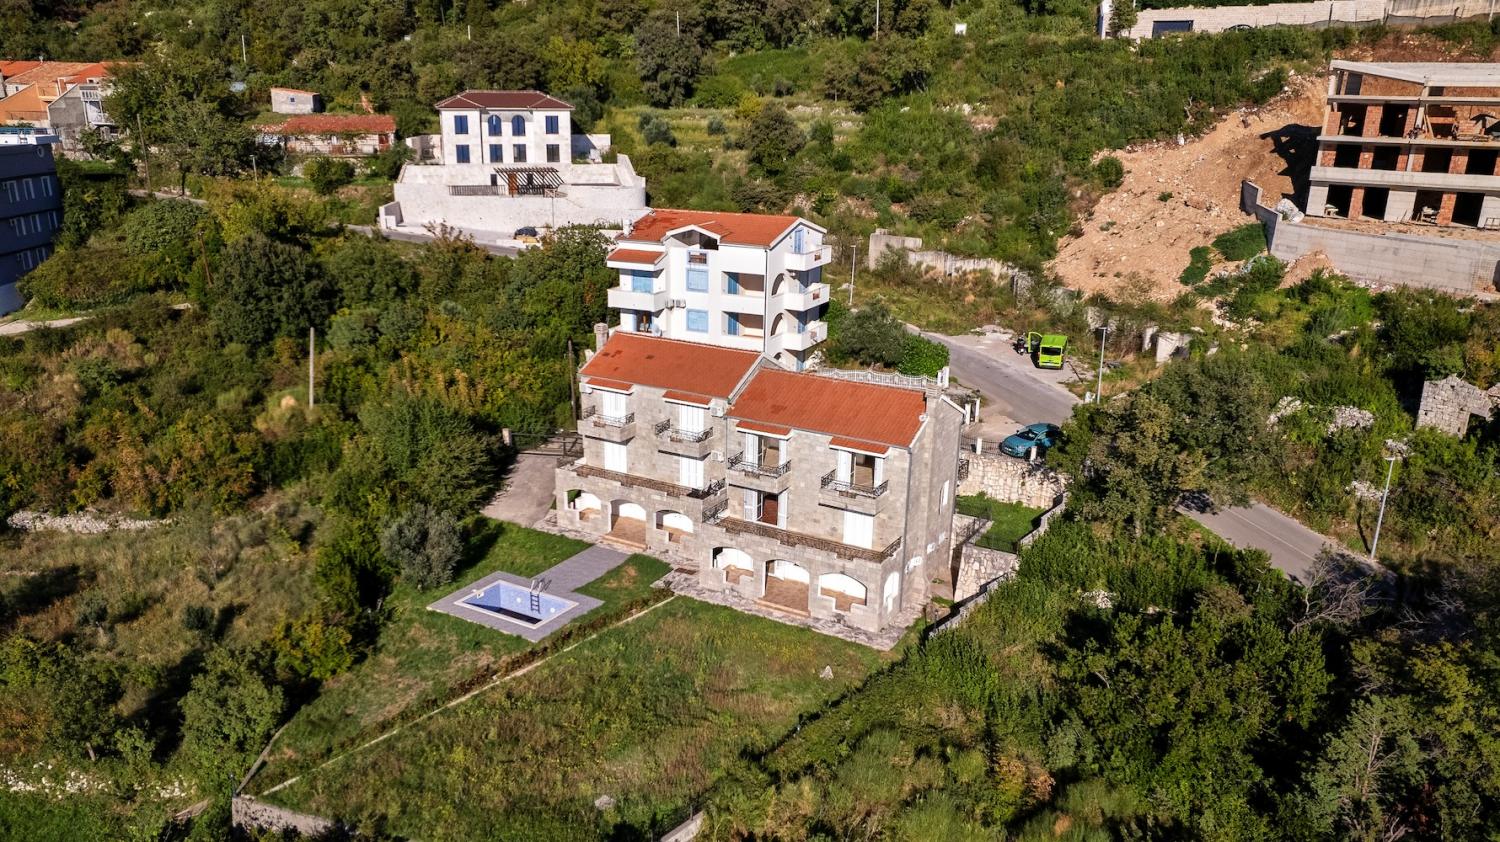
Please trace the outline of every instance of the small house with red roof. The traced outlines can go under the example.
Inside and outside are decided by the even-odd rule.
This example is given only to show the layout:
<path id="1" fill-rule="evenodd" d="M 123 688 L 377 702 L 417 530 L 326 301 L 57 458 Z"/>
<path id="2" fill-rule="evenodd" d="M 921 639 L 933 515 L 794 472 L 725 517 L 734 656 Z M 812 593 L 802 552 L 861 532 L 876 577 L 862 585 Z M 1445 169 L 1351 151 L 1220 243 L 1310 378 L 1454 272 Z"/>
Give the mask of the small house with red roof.
<path id="1" fill-rule="evenodd" d="M 615 330 L 579 370 L 583 457 L 556 470 L 557 525 L 627 548 L 658 554 L 696 575 L 696 584 L 732 605 L 763 609 L 775 616 L 832 622 L 870 634 L 907 627 L 934 593 L 946 593 L 952 582 L 952 527 L 964 410 L 939 388 L 905 388 L 785 370 L 760 352 Z"/>
<path id="2" fill-rule="evenodd" d="M 829 289 L 821 274 L 831 257 L 831 247 L 825 243 L 826 229 L 798 216 L 664 209 L 656 209 L 634 222 L 620 237 L 607 259 L 609 267 L 620 271 L 619 285 L 608 291 L 609 306 L 619 310 L 622 330 L 764 353 L 786 369 L 801 370 L 814 348 L 828 336 L 822 316 L 829 302 Z"/>
<path id="3" fill-rule="evenodd" d="M 375 155 L 387 149 L 396 142 L 396 125 L 393 116 L 378 114 L 303 114 L 291 116 L 279 123 L 257 126 L 262 143 L 282 145 L 289 153 L 351 157 Z"/>

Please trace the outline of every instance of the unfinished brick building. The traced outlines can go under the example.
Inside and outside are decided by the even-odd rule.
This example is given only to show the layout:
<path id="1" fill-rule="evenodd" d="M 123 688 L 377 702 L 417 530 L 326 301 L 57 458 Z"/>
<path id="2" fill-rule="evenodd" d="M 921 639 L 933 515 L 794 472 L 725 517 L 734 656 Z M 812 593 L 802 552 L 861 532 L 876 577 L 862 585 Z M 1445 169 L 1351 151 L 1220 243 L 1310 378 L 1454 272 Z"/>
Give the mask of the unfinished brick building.
<path id="1" fill-rule="evenodd" d="M 1500 173 L 1496 173 L 1500 147 L 1500 63 L 1414 63 L 1333 61 L 1324 123 L 1319 136 L 1318 160 L 1312 169 L 1306 212 L 1313 215 L 1500 229 Z"/>

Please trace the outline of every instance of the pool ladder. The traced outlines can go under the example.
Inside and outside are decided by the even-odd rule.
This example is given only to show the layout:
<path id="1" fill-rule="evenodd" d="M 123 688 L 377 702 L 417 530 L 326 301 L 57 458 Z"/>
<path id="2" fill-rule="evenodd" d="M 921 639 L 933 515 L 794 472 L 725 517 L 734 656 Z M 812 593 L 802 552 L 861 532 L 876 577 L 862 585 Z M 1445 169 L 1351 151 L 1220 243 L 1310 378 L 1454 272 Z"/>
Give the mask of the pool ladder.
<path id="1" fill-rule="evenodd" d="M 533 614 L 539 615 L 541 611 L 541 595 L 543 591 L 547 589 L 550 584 L 550 580 L 543 579 L 539 577 L 532 580 L 529 593 L 529 605 L 530 609 Z"/>

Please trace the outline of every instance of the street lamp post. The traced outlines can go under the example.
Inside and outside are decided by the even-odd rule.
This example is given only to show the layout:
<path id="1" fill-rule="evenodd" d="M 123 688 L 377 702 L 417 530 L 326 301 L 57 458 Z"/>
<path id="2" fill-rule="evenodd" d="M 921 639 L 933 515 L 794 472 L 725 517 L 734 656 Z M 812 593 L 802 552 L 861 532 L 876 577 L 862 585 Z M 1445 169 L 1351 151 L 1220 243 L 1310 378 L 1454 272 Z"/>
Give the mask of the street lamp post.
<path id="1" fill-rule="evenodd" d="M 1391 483 L 1394 465 L 1399 457 L 1395 455 L 1389 455 L 1384 458 L 1389 463 L 1379 511 L 1372 541 L 1369 558 L 1372 563 L 1378 563 L 1376 554 L 1385 511 Z"/>
<path id="2" fill-rule="evenodd" d="M 1100 353 L 1099 364 L 1097 374 L 1095 401 L 1096 405 L 1102 401 L 1102 377 L 1104 369 L 1105 355 L 1105 343 L 1107 339 L 1108 325 L 1101 326 Z"/>

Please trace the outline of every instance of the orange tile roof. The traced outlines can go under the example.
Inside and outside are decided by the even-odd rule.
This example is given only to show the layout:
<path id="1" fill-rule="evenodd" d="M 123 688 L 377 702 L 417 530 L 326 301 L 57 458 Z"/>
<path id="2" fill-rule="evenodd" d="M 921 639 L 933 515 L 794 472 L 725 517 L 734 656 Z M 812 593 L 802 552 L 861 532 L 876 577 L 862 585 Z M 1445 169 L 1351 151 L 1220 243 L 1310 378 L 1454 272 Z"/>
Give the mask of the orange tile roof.
<path id="1" fill-rule="evenodd" d="M 7 77 L 10 77 L 24 73 L 39 66 L 42 62 L 34 60 L 0 60 L 0 73 Z"/>
<path id="2" fill-rule="evenodd" d="M 665 253 L 634 249 L 619 248 L 611 251 L 607 257 L 607 261 L 633 263 L 653 265 L 663 257 Z"/>
<path id="3" fill-rule="evenodd" d="M 622 241 L 660 242 L 669 232 L 691 226 L 695 226 L 713 234 L 725 243 L 768 247 L 801 219 L 796 216 L 697 211 L 668 209 L 655 209 L 634 223 L 628 234 L 621 237 Z"/>
<path id="4" fill-rule="evenodd" d="M 279 92 L 295 94 L 304 94 L 312 96 L 319 96 L 318 92 L 279 86 L 273 86 L 269 88 L 269 92 Z"/>
<path id="5" fill-rule="evenodd" d="M 711 402 L 707 396 L 675 390 L 668 390 L 664 392 L 663 397 L 667 400 L 692 404 L 702 406 L 706 406 Z M 594 384 L 598 380 L 591 380 L 590 382 Z"/>
<path id="6" fill-rule="evenodd" d="M 633 384 L 627 382 L 597 377 L 588 377 L 587 381 L 589 385 L 616 391 L 628 392 L 633 389 Z"/>
<path id="7" fill-rule="evenodd" d="M 850 438 L 835 436 L 830 441 L 831 446 L 880 455 L 888 454 L 890 447 Z"/>
<path id="8" fill-rule="evenodd" d="M 106 65 L 99 62 L 79 62 L 45 61 L 34 63 L 31 67 L 19 72 L 7 72 L 6 84 L 22 84 L 41 86 L 40 94 L 45 97 L 56 97 L 65 92 L 66 88 L 84 81 L 89 78 L 104 79 L 111 75 Z M 65 85 L 58 85 L 59 80 L 63 81 Z"/>
<path id="9" fill-rule="evenodd" d="M 761 358 L 757 353 L 617 331 L 611 335 L 603 348 L 592 356 L 579 372 L 585 378 L 602 378 L 709 397 L 727 398 Z"/>
<path id="10" fill-rule="evenodd" d="M 43 100 L 36 85 L 31 85 L 11 96 L 0 100 L 0 122 L 44 122 L 48 120 L 47 105 Z"/>
<path id="11" fill-rule="evenodd" d="M 766 368 L 758 371 L 733 404 L 729 414 L 734 418 L 816 432 L 840 438 L 900 447 L 910 447 L 919 429 L 927 406 L 923 393 L 909 389 L 832 379 L 811 374 L 800 374 Z"/>
<path id="12" fill-rule="evenodd" d="M 388 115 L 334 114 L 311 114 L 290 117 L 279 125 L 260 127 L 266 130 L 292 136 L 393 133 L 395 129 L 395 119 Z"/>
<path id="13" fill-rule="evenodd" d="M 792 432 L 792 428 L 782 425 L 768 424 L 744 420 L 737 420 L 736 425 L 737 429 L 746 430 L 780 436 L 787 436 Z"/>

